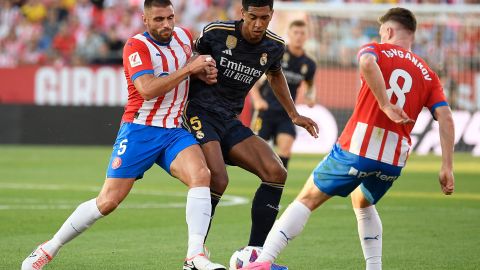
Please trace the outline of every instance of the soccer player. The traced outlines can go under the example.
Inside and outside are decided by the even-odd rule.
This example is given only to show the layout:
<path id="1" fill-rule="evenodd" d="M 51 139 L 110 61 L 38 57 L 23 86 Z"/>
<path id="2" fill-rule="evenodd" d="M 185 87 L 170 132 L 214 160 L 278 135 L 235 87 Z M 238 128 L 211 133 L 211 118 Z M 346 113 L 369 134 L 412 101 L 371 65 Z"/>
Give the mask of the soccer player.
<path id="1" fill-rule="evenodd" d="M 184 123 L 186 127 L 197 139 L 200 143 L 212 176 L 211 184 L 212 206 L 212 214 L 227 186 L 228 180 L 225 163 L 236 165 L 253 173 L 261 179 L 261 183 L 254 197 L 252 207 L 252 226 L 248 246 L 262 246 L 278 212 L 278 207 L 287 174 L 279 158 L 264 140 L 254 135 L 250 128 L 244 126 L 237 118 L 243 107 L 245 97 L 256 81 L 265 73 L 280 102 L 294 123 L 307 129 L 310 134 L 316 137 L 318 128 L 315 122 L 309 118 L 299 115 L 294 106 L 281 66 L 281 62 L 285 49 L 284 41 L 278 36 L 266 29 L 273 15 L 273 0 L 242 0 L 242 20 L 214 22 L 205 27 L 201 36 L 196 42 L 196 48 L 199 53 L 212 55 L 217 63 L 218 73 L 217 84 L 209 85 L 200 80 L 192 81 L 189 102 L 185 111 L 186 119 Z"/>
<path id="2" fill-rule="evenodd" d="M 174 26 L 175 18 L 173 6 L 169 0 L 145 0 L 144 7 L 143 21 L 148 31 L 130 38 L 124 47 L 123 62 L 128 85 L 129 97 L 107 171 L 107 177 L 97 198 L 81 203 L 52 238 L 36 248 L 22 263 L 22 270 L 40 270 L 56 256 L 61 247 L 79 235 L 101 218 L 115 210 L 128 194 L 136 180 L 141 179 L 144 173 L 155 163 L 189 187 L 186 208 L 186 217 L 188 228 L 188 252 L 183 266 L 184 270 L 204 270 L 227 269 L 223 266 L 212 262 L 204 255 L 203 245 L 210 221 L 211 206 L 209 185 L 210 181 L 210 173 L 200 147 L 191 134 L 181 128 L 182 114 L 187 97 L 190 75 L 200 76 L 207 84 L 216 83 L 216 72 L 215 63 L 208 54 L 192 58 L 192 38 L 187 30 Z"/>
<path id="3" fill-rule="evenodd" d="M 278 148 L 277 152 L 286 170 L 291 155 L 291 151 L 296 135 L 295 127 L 286 112 L 278 101 L 268 82 L 264 80 L 261 84 L 257 82 L 251 91 L 254 108 L 258 113 L 258 117 L 254 119 L 252 128 L 259 136 L 267 141 L 273 139 Z M 296 98 L 297 90 L 304 81 L 308 87 L 305 96 L 305 100 L 308 106 L 312 107 L 315 103 L 315 95 L 314 78 L 316 67 L 315 62 L 305 54 L 303 47 L 307 39 L 307 32 L 306 23 L 301 20 L 296 20 L 290 23 L 288 32 L 289 42 L 287 49 L 283 56 L 282 66 L 292 98 Z"/>
<path id="4" fill-rule="evenodd" d="M 338 141 L 331 152 L 315 169 L 297 198 L 285 211 L 269 233 L 262 252 L 257 261 L 243 269 L 284 269 L 272 263 L 291 240 L 301 233 L 312 211 L 336 194 L 344 197 L 351 194 L 352 203 L 358 223 L 358 231 L 367 270 L 377 270 L 382 268 L 382 224 L 375 205 L 392 185 L 405 165 L 411 146 L 410 134 L 414 123 L 423 107 L 427 107 L 439 124 L 442 153 L 442 163 L 439 175 L 440 186 L 444 194 L 449 195 L 454 191 L 453 163 L 454 129 L 453 119 L 438 77 L 421 58 L 411 52 L 411 46 L 414 40 L 416 25 L 416 18 L 409 10 L 402 8 L 392 8 L 379 19 L 381 44 L 371 43 L 363 46 L 358 53 L 359 66 L 362 82 L 354 111 Z"/>

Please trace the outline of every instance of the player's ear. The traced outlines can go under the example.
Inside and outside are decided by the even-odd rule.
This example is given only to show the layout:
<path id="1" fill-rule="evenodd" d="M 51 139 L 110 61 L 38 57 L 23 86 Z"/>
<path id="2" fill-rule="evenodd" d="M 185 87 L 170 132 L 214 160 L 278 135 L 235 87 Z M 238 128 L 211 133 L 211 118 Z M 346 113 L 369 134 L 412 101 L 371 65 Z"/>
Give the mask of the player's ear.
<path id="1" fill-rule="evenodd" d="M 394 31 L 395 31 L 393 27 L 389 27 L 387 28 L 388 40 L 391 40 L 392 39 L 394 35 Z"/>

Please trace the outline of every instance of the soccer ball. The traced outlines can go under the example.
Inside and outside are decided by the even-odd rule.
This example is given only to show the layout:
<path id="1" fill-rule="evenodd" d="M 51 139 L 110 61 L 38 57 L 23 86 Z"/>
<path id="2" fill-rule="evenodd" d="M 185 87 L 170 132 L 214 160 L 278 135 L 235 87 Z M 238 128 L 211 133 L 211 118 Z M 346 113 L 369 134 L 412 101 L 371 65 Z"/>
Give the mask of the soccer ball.
<path id="1" fill-rule="evenodd" d="M 230 259 L 229 268 L 229 270 L 236 270 L 246 266 L 253 262 L 258 258 L 262 251 L 262 247 L 248 246 L 244 247 L 243 247 L 238 250 L 234 252 Z"/>

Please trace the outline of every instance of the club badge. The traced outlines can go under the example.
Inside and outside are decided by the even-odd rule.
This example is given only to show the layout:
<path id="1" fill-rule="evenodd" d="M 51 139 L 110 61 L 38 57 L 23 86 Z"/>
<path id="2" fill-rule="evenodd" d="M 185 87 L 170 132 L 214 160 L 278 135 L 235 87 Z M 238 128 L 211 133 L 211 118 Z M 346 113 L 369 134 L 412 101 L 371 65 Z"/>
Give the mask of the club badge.
<path id="1" fill-rule="evenodd" d="M 186 44 L 183 44 L 182 46 L 184 51 L 188 58 L 190 58 L 192 55 L 192 50 L 190 46 Z"/>
<path id="2" fill-rule="evenodd" d="M 268 60 L 267 55 L 268 57 L 267 53 L 263 53 L 260 59 L 260 64 L 263 66 L 267 64 Z"/>
<path id="3" fill-rule="evenodd" d="M 232 49 L 234 49 L 237 45 L 237 39 L 236 37 L 232 35 L 228 35 L 226 40 L 226 44 L 227 48 L 231 50 Z"/>
<path id="4" fill-rule="evenodd" d="M 303 64 L 300 71 L 302 75 L 304 75 L 308 72 L 308 68 L 307 64 Z"/>
<path id="5" fill-rule="evenodd" d="M 111 168 L 114 169 L 114 170 L 119 168 L 122 164 L 122 159 L 120 157 L 116 157 L 112 162 L 111 164 Z"/>
<path id="6" fill-rule="evenodd" d="M 196 138 L 199 139 L 203 139 L 205 135 L 202 131 L 198 130 L 200 131 L 196 131 Z"/>

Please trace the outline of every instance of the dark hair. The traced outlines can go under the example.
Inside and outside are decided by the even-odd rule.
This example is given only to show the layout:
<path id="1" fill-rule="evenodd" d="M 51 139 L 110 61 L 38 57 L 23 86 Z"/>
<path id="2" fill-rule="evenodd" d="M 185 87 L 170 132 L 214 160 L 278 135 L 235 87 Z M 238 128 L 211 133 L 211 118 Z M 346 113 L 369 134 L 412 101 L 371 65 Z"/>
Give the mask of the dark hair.
<path id="1" fill-rule="evenodd" d="M 242 0 L 242 6 L 245 11 L 247 11 L 250 6 L 256 7 L 260 7 L 269 6 L 271 10 L 272 8 L 273 10 L 273 4 L 274 0 Z"/>
<path id="2" fill-rule="evenodd" d="M 410 31 L 415 32 L 416 30 L 416 26 L 417 24 L 415 16 L 410 10 L 404 8 L 398 7 L 394 8 L 392 8 L 388 10 L 388 12 L 379 18 L 378 21 L 381 24 L 385 23 L 388 21 L 394 21 L 400 24 L 405 28 Z"/>
<path id="3" fill-rule="evenodd" d="M 291 22 L 289 26 L 289 28 L 296 27 L 305 27 L 307 25 L 305 21 L 301 20 L 295 20 Z"/>
<path id="4" fill-rule="evenodd" d="M 170 0 L 145 0 L 144 3 L 144 9 L 147 9 L 153 7 L 151 6 L 162 7 L 166 7 L 171 5 L 173 6 Z"/>

